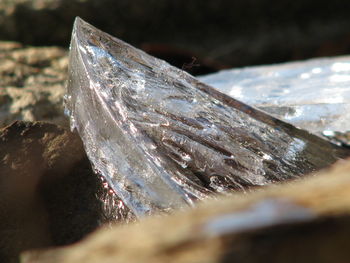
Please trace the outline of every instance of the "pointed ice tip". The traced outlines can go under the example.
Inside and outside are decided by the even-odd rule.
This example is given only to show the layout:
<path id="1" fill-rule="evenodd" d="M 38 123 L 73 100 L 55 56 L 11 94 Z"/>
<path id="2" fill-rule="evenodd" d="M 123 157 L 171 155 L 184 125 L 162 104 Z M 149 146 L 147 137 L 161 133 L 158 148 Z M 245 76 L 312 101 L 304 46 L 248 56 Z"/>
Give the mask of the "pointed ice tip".
<path id="1" fill-rule="evenodd" d="M 88 24 L 88 23 L 78 16 L 77 16 L 74 21 L 74 23 L 73 28 L 77 28 L 81 26 L 83 24 Z"/>
<path id="2" fill-rule="evenodd" d="M 74 21 L 73 25 L 73 29 L 72 34 L 73 36 L 74 34 L 77 30 L 80 26 L 81 28 L 82 23 L 86 23 L 85 21 L 78 16 L 77 16 Z"/>
<path id="3" fill-rule="evenodd" d="M 77 16 L 74 21 L 73 27 L 73 31 L 72 35 L 74 36 L 77 32 L 83 32 L 82 28 L 83 30 L 84 26 L 86 28 L 93 29 L 97 31 L 98 31 L 98 29 L 94 27 L 90 24 L 78 16 Z"/>
<path id="4" fill-rule="evenodd" d="M 79 17 L 77 16 L 75 19 L 73 24 L 73 28 L 71 36 L 70 45 L 69 49 L 72 50 L 72 46 L 74 45 L 73 42 L 76 41 L 77 41 L 77 31 L 78 33 L 80 26 L 81 28 L 82 23 L 86 22 L 84 21 Z M 71 51 L 70 54 L 71 56 Z"/>
<path id="5" fill-rule="evenodd" d="M 92 30 L 94 34 L 98 34 L 102 33 L 102 32 L 78 16 L 77 16 L 74 21 L 72 35 L 72 40 L 75 39 L 75 41 L 81 42 L 84 39 L 88 37 L 87 32 L 92 32 Z M 87 31 L 82 29 L 87 29 Z"/>

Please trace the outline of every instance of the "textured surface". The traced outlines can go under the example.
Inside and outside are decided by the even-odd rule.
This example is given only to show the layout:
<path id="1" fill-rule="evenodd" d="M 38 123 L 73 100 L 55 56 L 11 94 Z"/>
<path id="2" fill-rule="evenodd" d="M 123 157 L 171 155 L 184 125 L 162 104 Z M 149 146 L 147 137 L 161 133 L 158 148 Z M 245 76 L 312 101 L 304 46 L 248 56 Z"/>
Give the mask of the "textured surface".
<path id="1" fill-rule="evenodd" d="M 63 104 L 64 86 L 67 76 L 67 54 L 64 49 L 52 47 L 24 47 L 18 43 L 10 42 L 0 42 L 0 127 L 10 124 L 15 120 L 36 121 L 48 121 L 67 126 L 67 119 L 63 113 Z"/>
<path id="2" fill-rule="evenodd" d="M 345 263 L 349 261 L 350 253 L 348 248 L 350 232 L 350 162 L 341 162 L 336 168 L 320 173 L 313 177 L 304 178 L 296 182 L 269 187 L 249 194 L 237 194 L 214 201 L 204 202 L 194 209 L 164 217 L 149 218 L 137 224 L 109 229 L 103 229 L 95 233 L 80 243 L 72 247 L 27 254 L 22 262 L 53 263 L 63 262 L 67 263 L 84 262 L 89 263 L 108 262 L 181 263 L 217 263 L 240 262 L 248 263 L 313 262 L 329 263 L 334 262 Z"/>
<path id="3" fill-rule="evenodd" d="M 314 132 L 322 132 L 326 130 L 343 132 L 350 131 L 350 56 L 325 59 L 319 59 L 268 66 L 252 67 L 240 69 L 228 70 L 213 74 L 201 77 L 200 80 L 216 88 L 222 92 L 246 103 L 257 107 L 281 119 L 307 130 Z"/>
<path id="4" fill-rule="evenodd" d="M 331 144 L 307 132 L 296 128 L 231 98 L 200 82 L 188 74 L 144 53 L 109 35 L 100 31 L 77 18 L 72 35 L 67 101 L 67 108 L 70 114 L 72 127 L 77 129 L 82 138 L 88 155 L 96 170 L 104 175 L 114 190 L 137 215 L 141 215 L 181 207 L 214 192 L 223 192 L 231 190 L 244 190 L 254 186 L 261 186 L 274 182 L 294 178 L 329 165 L 339 158 L 349 155 L 349 151 Z"/>

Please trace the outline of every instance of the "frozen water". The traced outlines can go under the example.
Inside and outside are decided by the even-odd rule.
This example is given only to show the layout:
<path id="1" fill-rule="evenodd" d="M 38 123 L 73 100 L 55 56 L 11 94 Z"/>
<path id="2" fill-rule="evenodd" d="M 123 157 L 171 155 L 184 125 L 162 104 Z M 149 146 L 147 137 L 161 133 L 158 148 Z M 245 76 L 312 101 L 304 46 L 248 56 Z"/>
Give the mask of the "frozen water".
<path id="1" fill-rule="evenodd" d="M 225 70 L 217 73 L 198 78 L 205 83 L 236 99 L 240 100 L 248 104 L 253 105 L 281 119 L 299 127 L 317 133 L 327 130 L 343 132 L 350 130 L 350 56 L 343 56 L 345 57 L 315 59 L 303 62 L 295 62 L 276 65 L 251 67 L 241 69 Z"/>
<path id="2" fill-rule="evenodd" d="M 99 30 L 77 18 L 74 27 L 71 43 L 66 105 L 70 115 L 72 128 L 76 128 L 82 139 L 88 155 L 96 171 L 103 175 L 116 193 L 133 212 L 137 216 L 184 207 L 213 193 L 242 190 L 300 176 L 324 167 L 350 154 L 348 150 L 332 144 L 303 130 L 298 129 L 269 115 L 221 93 L 199 81 L 190 75 L 123 42 Z"/>

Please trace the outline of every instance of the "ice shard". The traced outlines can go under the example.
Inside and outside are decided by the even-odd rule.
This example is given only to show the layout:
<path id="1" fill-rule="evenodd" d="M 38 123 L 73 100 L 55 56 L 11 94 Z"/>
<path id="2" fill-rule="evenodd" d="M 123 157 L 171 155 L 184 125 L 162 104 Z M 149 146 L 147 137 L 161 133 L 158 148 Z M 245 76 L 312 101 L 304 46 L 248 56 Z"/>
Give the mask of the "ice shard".
<path id="1" fill-rule="evenodd" d="M 250 67 L 247 68 L 226 70 L 198 78 L 200 80 L 226 94 L 263 110 L 283 120 L 299 127 L 316 133 L 320 133 L 324 131 L 332 131 L 343 132 L 350 131 L 350 56 L 343 57 L 314 59 L 308 61 L 287 63 L 275 65 Z"/>
<path id="2" fill-rule="evenodd" d="M 69 74 L 66 99 L 66 107 L 71 119 L 72 128 L 76 128 L 82 139 L 88 155 L 96 171 L 103 175 L 116 193 L 137 216 L 184 207 L 213 193 L 242 190 L 300 176 L 329 165 L 338 159 L 349 156 L 349 150 L 339 147 L 236 100 L 200 82 L 192 76 L 121 41 L 77 18 L 73 30 L 70 51 Z"/>

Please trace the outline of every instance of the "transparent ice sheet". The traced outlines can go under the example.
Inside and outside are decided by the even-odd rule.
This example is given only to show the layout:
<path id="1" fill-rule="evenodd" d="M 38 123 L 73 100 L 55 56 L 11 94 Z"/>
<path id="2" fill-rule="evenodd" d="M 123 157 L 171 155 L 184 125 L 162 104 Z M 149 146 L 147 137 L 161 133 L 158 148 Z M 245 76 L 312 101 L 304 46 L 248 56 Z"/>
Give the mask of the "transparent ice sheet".
<path id="1" fill-rule="evenodd" d="M 240 100 L 250 105 L 253 105 L 281 119 L 299 127 L 314 132 L 319 133 L 326 130 L 345 132 L 350 130 L 350 56 L 343 57 L 316 59 L 300 62 L 287 63 L 275 65 L 251 67 L 239 69 L 226 70 L 216 73 L 200 77 L 198 78 L 205 83 L 236 99 Z"/>

